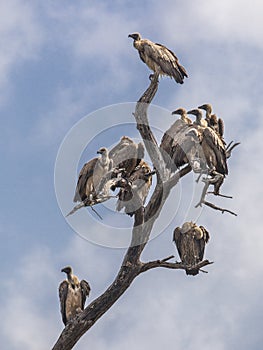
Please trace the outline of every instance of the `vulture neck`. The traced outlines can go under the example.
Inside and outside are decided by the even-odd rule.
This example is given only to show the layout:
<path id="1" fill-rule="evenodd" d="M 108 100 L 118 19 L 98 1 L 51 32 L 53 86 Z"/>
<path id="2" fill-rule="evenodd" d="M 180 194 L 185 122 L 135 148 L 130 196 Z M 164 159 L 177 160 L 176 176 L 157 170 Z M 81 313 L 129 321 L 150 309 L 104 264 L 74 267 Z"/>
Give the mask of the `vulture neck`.
<path id="1" fill-rule="evenodd" d="M 182 113 L 181 116 L 181 120 L 185 121 L 186 123 L 188 119 L 189 119 L 186 112 L 184 113 Z"/>
<path id="2" fill-rule="evenodd" d="M 109 161 L 108 152 L 106 152 L 102 154 L 100 158 L 100 160 L 101 164 L 106 165 L 108 162 Z"/>
<path id="3" fill-rule="evenodd" d="M 197 114 L 196 117 L 196 123 L 199 125 L 201 125 L 202 115 L 201 114 Z"/>
<path id="4" fill-rule="evenodd" d="M 138 39 L 140 40 L 135 40 L 134 38 L 133 46 L 138 50 L 139 50 L 141 46 L 141 42 L 140 41 L 142 40 Z"/>
<path id="5" fill-rule="evenodd" d="M 208 122 L 210 122 L 212 111 L 209 107 L 206 111 L 206 116 L 205 120 Z"/>
<path id="6" fill-rule="evenodd" d="M 67 274 L 67 277 L 68 281 L 74 290 L 75 287 L 78 283 L 79 282 L 77 277 L 72 274 L 72 272 L 71 272 Z"/>

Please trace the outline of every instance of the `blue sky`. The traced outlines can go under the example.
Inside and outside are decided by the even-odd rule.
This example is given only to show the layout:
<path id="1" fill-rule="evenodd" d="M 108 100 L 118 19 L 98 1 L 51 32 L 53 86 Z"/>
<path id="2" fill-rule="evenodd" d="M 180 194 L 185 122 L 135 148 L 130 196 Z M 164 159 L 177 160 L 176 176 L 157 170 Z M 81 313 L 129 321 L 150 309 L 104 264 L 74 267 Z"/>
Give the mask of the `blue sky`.
<path id="1" fill-rule="evenodd" d="M 125 251 L 91 243 L 75 233 L 62 214 L 57 201 L 54 185 L 54 169 L 59 148 L 64 138 L 83 117 L 90 118 L 91 128 L 104 131 L 106 123 L 112 124 L 117 140 L 125 128 L 117 126 L 119 116 L 109 113 L 108 118 L 97 111 L 102 108 L 115 111 L 110 106 L 135 102 L 148 85 L 149 70 L 140 60 L 127 34 L 138 31 L 146 38 L 165 44 L 175 52 L 189 73 L 189 77 L 181 87 L 166 77 L 161 80 L 154 102 L 157 111 L 165 110 L 159 121 L 157 112 L 150 121 L 166 130 L 171 123 L 169 112 L 181 106 L 189 109 L 210 101 L 218 115 L 224 119 L 226 128 L 225 139 L 242 142 L 229 161 L 230 173 L 223 187 L 224 193 L 233 195 L 234 199 L 220 203 L 237 212 L 238 218 L 206 208 L 200 213 L 189 209 L 187 213 L 210 231 L 211 241 L 207 247 L 206 256 L 215 263 L 207 268 L 209 273 L 192 278 L 179 271 L 156 270 L 139 277 L 127 292 L 97 324 L 76 344 L 76 349 L 83 350 L 89 347 L 101 350 L 127 350 L 133 347 L 156 350 L 162 347 L 176 346 L 180 349 L 191 350 L 195 348 L 205 350 L 262 349 L 262 258 L 263 240 L 260 228 L 262 207 L 262 95 L 263 27 L 261 15 L 263 10 L 261 1 L 224 0 L 168 1 L 100 1 L 96 3 L 89 1 L 57 1 L 33 2 L 18 0 L 0 1 L 1 22 L 0 27 L 0 110 L 2 122 L 1 217 L 1 264 L 2 286 L 0 294 L 4 321 L 0 331 L 3 349 L 12 350 L 39 350 L 51 348 L 62 329 L 57 292 L 58 283 L 64 278 L 59 269 L 71 263 L 77 275 L 88 280 L 92 286 L 91 300 L 101 294 L 115 277 Z M 168 227 L 156 238 L 151 241 L 143 255 L 144 260 L 164 257 L 175 253 L 171 240 L 173 228 L 180 224 L 185 214 L 185 205 L 180 205 L 178 213 L 169 222 L 174 200 L 179 197 L 174 191 L 160 222 L 169 221 Z M 110 242 L 115 232 L 115 219 L 127 228 L 133 222 L 127 217 L 112 213 L 108 215 L 104 207 L 98 207 L 98 211 L 105 213 L 105 225 L 89 215 L 85 216 L 88 232 L 94 238 L 105 235 Z M 186 206 L 191 202 L 193 178 L 190 174 L 182 183 L 181 188 L 186 198 Z M 97 145 L 95 140 L 82 156 L 82 162 L 94 157 Z M 112 144 L 114 132 L 101 137 L 107 146 Z M 129 115 L 122 114 L 122 122 L 133 122 L 128 106 Z M 128 132 L 139 137 L 132 125 Z M 114 208 L 114 201 L 108 204 L 110 209 Z M 122 231 L 129 238 L 129 230 Z M 64 190 L 74 193 L 74 188 Z"/>

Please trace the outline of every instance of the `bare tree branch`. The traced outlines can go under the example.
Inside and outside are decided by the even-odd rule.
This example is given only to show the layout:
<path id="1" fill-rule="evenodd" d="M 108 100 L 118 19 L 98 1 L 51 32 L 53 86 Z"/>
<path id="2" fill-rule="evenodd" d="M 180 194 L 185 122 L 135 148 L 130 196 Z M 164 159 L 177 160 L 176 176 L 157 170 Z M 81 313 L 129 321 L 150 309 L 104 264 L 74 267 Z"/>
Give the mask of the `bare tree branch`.
<path id="1" fill-rule="evenodd" d="M 167 262 L 167 259 L 170 259 L 170 257 L 162 260 L 158 260 L 145 263 L 142 264 L 141 268 L 140 273 L 147 271 L 154 268 L 161 267 L 171 269 L 178 269 L 189 270 L 189 266 L 187 266 L 180 262 L 170 263 L 172 262 Z M 210 264 L 213 264 L 213 262 L 209 262 L 208 260 L 204 260 L 193 266 L 191 266 L 191 269 L 196 269 L 200 270 L 201 268 Z"/>
<path id="2" fill-rule="evenodd" d="M 225 212 L 227 212 L 235 216 L 237 216 L 237 214 L 232 211 L 229 210 L 224 208 L 219 207 L 215 205 L 214 204 L 207 201 L 203 201 L 202 203 L 212 208 L 213 209 L 218 210 L 222 212 L 222 214 Z"/>
<path id="3" fill-rule="evenodd" d="M 110 309 L 110 308 L 129 287 L 135 278 L 141 273 L 155 267 L 177 268 L 183 269 L 182 264 L 167 262 L 171 257 L 156 262 L 142 263 L 140 257 L 143 250 L 149 239 L 154 224 L 159 215 L 164 204 L 171 190 L 177 183 L 179 179 L 191 171 L 191 167 L 187 166 L 179 171 L 170 178 L 170 175 L 166 168 L 162 155 L 148 122 L 147 112 L 148 106 L 156 94 L 158 87 L 158 76 L 155 75 L 152 79 L 150 85 L 137 103 L 134 115 L 137 123 L 137 127 L 141 134 L 147 150 L 157 172 L 158 180 L 151 198 L 146 208 L 142 207 L 135 212 L 131 243 L 125 255 L 120 269 L 114 281 L 107 289 L 104 293 L 92 302 L 75 318 L 67 324 L 52 350 L 70 350 L 75 345 L 82 335 L 86 333 L 102 315 Z"/>

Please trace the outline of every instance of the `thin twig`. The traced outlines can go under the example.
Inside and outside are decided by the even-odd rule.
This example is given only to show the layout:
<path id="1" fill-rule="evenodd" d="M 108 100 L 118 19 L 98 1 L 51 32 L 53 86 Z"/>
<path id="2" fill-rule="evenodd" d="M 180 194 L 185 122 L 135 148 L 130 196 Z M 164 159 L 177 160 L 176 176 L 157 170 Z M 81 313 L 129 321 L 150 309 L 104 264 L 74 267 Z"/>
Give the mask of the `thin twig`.
<path id="1" fill-rule="evenodd" d="M 202 202 L 202 203 L 216 210 L 218 210 L 222 212 L 222 214 L 225 212 L 227 212 L 235 216 L 237 216 L 237 214 L 227 209 L 221 208 L 217 206 L 212 203 L 205 201 Z"/>

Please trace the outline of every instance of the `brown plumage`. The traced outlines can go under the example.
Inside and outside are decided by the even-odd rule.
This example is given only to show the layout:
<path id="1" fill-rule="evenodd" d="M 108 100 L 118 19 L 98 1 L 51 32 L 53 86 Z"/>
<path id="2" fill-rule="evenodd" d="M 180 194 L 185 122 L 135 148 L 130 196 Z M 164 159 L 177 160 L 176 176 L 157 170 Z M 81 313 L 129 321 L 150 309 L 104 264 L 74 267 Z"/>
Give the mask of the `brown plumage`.
<path id="1" fill-rule="evenodd" d="M 124 208 L 127 215 L 133 216 L 136 210 L 140 209 L 144 205 L 152 183 L 152 177 L 153 173 L 148 163 L 143 160 L 142 159 L 140 163 L 126 180 L 126 185 L 121 188 L 118 195 L 118 200 L 116 206 L 116 210 L 120 211 Z"/>
<path id="2" fill-rule="evenodd" d="M 59 292 L 60 306 L 62 318 L 64 325 L 65 325 L 72 319 L 80 312 L 84 309 L 86 299 L 90 293 L 90 286 L 88 282 L 84 280 L 79 281 L 78 277 L 73 274 L 72 268 L 69 266 L 62 269 L 61 272 L 65 272 L 67 275 L 67 280 L 62 281 L 59 286 Z"/>
<path id="3" fill-rule="evenodd" d="M 133 46 L 138 50 L 141 60 L 155 73 L 162 75 L 170 76 L 172 78 L 178 83 L 183 84 L 184 77 L 188 77 L 187 73 L 184 67 L 180 65 L 177 57 L 171 50 L 167 48 L 163 45 L 153 42 L 147 39 L 142 39 L 140 33 L 134 33 L 127 36 L 134 39 Z"/>
<path id="4" fill-rule="evenodd" d="M 214 168 L 217 172 L 223 175 L 227 175 L 228 174 L 228 170 L 226 152 L 225 146 L 221 139 L 218 135 L 214 130 L 210 128 L 206 128 L 203 132 L 202 142 L 201 143 L 204 154 L 209 168 L 212 169 Z"/>
<path id="5" fill-rule="evenodd" d="M 79 174 L 78 180 L 73 201 L 75 202 L 79 202 L 83 201 L 88 198 L 89 199 L 94 199 L 98 193 L 97 192 L 98 187 L 102 179 L 108 172 L 112 167 L 112 162 L 109 157 L 108 151 L 105 147 L 98 149 L 97 153 L 102 155 L 100 158 L 95 158 L 91 160 L 83 166 Z"/>
<path id="6" fill-rule="evenodd" d="M 180 227 L 175 228 L 173 235 L 173 240 L 177 248 L 178 253 L 182 263 L 186 266 L 186 275 L 195 275 L 199 273 L 198 269 L 193 267 L 197 264 L 202 261 L 204 256 L 205 246 L 209 239 L 209 232 L 202 226 L 198 226 L 192 222 L 186 222 Z"/>
<path id="7" fill-rule="evenodd" d="M 199 127 L 197 128 L 198 134 L 198 139 L 202 147 L 203 152 L 208 168 L 211 170 L 215 169 L 219 173 L 223 175 L 228 175 L 228 170 L 226 158 L 226 153 L 225 146 L 224 142 L 216 131 L 211 127 L 207 127 L 207 122 L 202 118 L 202 114 L 200 109 L 195 109 L 188 112 L 188 114 L 196 115 L 196 120 L 194 124 Z M 211 115 L 210 124 L 213 117 Z"/>
<path id="8" fill-rule="evenodd" d="M 129 177 L 132 172 L 144 157 L 144 147 L 142 143 L 136 143 L 130 138 L 126 136 L 123 136 L 118 144 L 109 151 L 109 156 L 112 161 L 114 168 L 124 169 L 125 177 Z"/>
<path id="9" fill-rule="evenodd" d="M 212 114 L 212 105 L 210 104 L 204 104 L 198 107 L 198 108 L 202 109 L 206 111 L 206 119 L 208 123 L 208 127 L 209 126 L 215 130 L 220 136 L 222 138 L 224 134 L 224 123 L 222 119 L 217 117 L 215 114 Z"/>
<path id="10" fill-rule="evenodd" d="M 189 163 L 189 158 L 191 159 L 193 155 L 195 144 L 195 142 L 191 136 L 187 136 L 188 131 L 193 127 L 190 123 L 186 122 L 182 119 L 178 119 L 172 125 L 165 133 L 162 138 L 160 146 L 161 151 L 167 167 L 169 169 L 173 172 L 177 170 L 182 166 Z"/>

